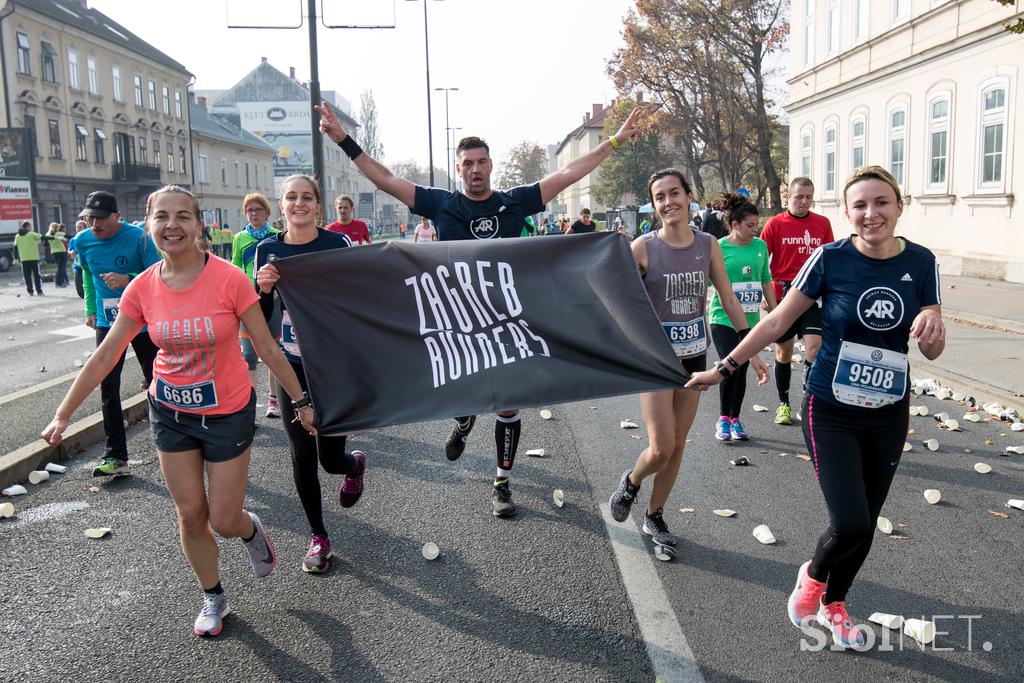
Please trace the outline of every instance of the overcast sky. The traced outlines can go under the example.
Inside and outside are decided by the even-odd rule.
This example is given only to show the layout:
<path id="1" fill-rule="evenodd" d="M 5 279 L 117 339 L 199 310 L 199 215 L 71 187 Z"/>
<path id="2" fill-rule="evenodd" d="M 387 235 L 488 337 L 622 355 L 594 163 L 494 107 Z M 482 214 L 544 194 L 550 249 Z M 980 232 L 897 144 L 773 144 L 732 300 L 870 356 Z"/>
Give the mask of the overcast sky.
<path id="1" fill-rule="evenodd" d="M 477 134 L 487 139 L 498 162 L 516 142 L 525 139 L 544 145 L 557 142 L 580 123 L 593 102 L 609 102 L 615 95 L 614 86 L 606 74 L 606 61 L 621 44 L 622 18 L 633 3 L 629 0 L 426 0 L 429 25 L 431 87 L 458 87 L 461 91 L 449 93 L 450 122 L 459 135 Z M 428 154 L 424 49 L 423 0 L 322 0 L 325 14 L 336 24 L 351 21 L 394 21 L 395 29 L 359 30 L 318 28 L 321 89 L 337 91 L 352 103 L 353 113 L 358 119 L 360 93 L 370 87 L 376 101 L 386 164 L 412 158 L 425 167 Z M 300 81 L 310 78 L 307 28 L 295 30 L 228 29 L 228 21 L 259 23 L 264 16 L 271 23 L 305 14 L 306 0 L 177 0 L 164 4 L 135 0 L 89 0 L 89 6 L 101 11 L 188 68 L 196 76 L 195 89 L 227 89 L 266 58 L 284 74 L 293 65 Z M 433 92 L 434 165 L 445 168 L 444 93 Z"/>

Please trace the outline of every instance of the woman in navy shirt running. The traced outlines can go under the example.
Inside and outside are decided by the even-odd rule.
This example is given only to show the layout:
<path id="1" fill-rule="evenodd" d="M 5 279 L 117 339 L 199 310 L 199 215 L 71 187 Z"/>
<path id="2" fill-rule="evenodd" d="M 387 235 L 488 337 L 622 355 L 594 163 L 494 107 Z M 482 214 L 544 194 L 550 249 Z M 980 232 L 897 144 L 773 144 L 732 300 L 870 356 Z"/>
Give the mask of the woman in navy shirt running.
<path id="1" fill-rule="evenodd" d="M 845 649 L 865 644 L 864 626 L 853 626 L 845 606 L 846 594 L 868 554 L 876 522 L 901 457 L 908 429 L 908 341 L 913 336 L 926 359 L 935 360 L 944 350 L 945 329 L 941 319 L 939 281 L 935 257 L 928 249 L 893 234 L 904 206 L 898 184 L 888 172 L 876 165 L 857 169 L 844 188 L 845 213 L 856 232 L 848 238 L 817 248 L 795 279 L 789 296 L 713 369 L 693 376 L 687 386 L 704 390 L 722 381 L 758 350 L 777 337 L 818 299 L 822 299 L 823 343 L 809 374 L 803 406 L 803 432 L 829 512 L 829 525 L 818 541 L 813 558 L 800 567 L 795 587 L 787 603 L 790 620 L 799 627 L 812 618 L 831 630 L 834 642 Z"/>

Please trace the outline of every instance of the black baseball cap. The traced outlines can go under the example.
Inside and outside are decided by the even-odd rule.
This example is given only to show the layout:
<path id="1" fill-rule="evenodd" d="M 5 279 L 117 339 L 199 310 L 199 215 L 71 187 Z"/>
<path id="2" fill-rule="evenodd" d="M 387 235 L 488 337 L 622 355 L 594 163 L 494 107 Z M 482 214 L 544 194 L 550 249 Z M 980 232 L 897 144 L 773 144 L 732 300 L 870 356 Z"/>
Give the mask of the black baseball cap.
<path id="1" fill-rule="evenodd" d="M 103 191 L 97 191 L 88 195 L 84 208 L 80 214 L 80 217 L 86 217 L 105 218 L 114 213 L 118 213 L 118 207 L 116 198 L 110 193 Z"/>

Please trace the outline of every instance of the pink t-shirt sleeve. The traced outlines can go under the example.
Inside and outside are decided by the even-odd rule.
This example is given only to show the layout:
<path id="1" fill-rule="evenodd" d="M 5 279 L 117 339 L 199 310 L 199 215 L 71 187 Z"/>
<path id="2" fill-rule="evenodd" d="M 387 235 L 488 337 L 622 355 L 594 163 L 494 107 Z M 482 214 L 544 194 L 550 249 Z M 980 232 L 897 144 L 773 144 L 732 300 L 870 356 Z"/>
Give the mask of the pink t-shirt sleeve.
<path id="1" fill-rule="evenodd" d="M 141 274 L 132 279 L 120 297 L 118 315 L 124 315 L 130 319 L 142 325 L 148 325 L 142 305 L 143 298 L 151 298 L 152 283 L 151 282 L 153 267 L 150 267 Z"/>
<path id="2" fill-rule="evenodd" d="M 255 303 L 259 302 L 259 297 L 247 276 L 241 271 L 236 269 L 237 276 L 232 273 L 230 285 L 231 298 L 233 302 L 235 315 L 239 317 Z"/>

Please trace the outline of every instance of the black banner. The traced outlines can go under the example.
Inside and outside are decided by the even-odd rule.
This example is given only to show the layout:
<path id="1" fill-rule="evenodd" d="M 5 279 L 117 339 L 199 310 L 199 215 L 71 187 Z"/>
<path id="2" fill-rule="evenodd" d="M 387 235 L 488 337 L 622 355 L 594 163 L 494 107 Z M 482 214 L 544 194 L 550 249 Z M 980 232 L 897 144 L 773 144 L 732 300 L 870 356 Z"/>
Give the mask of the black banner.
<path id="1" fill-rule="evenodd" d="M 328 434 L 463 415 L 680 387 L 685 375 L 652 308 L 624 238 L 615 232 L 553 238 L 410 243 L 399 241 L 315 253 L 274 261 L 282 276 L 278 287 L 294 323 L 321 432 Z"/>
<path id="2" fill-rule="evenodd" d="M 29 130 L 25 128 L 0 128 L 0 178 L 13 178 L 28 179 L 33 177 L 34 163 Z"/>

